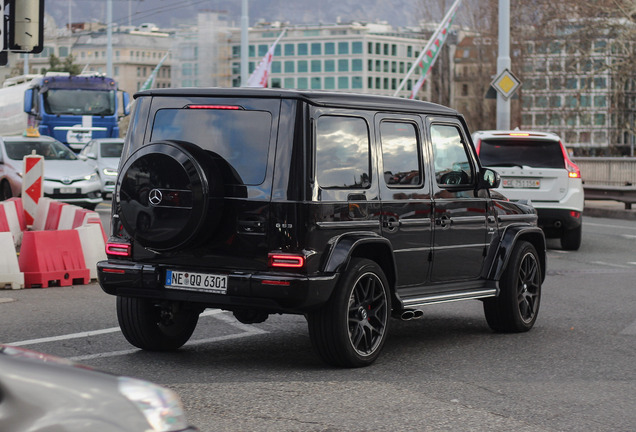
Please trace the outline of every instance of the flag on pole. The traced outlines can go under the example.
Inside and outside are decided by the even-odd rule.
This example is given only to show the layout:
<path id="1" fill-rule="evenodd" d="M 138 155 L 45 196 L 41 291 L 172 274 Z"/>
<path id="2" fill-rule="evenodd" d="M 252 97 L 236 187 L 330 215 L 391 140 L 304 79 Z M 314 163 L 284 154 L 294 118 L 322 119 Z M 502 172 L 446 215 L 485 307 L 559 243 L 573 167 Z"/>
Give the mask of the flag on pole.
<path id="1" fill-rule="evenodd" d="M 271 46 L 265 56 L 249 78 L 245 86 L 248 87 L 267 87 L 268 79 L 269 75 L 271 71 L 271 65 L 274 54 L 275 48 L 278 43 L 285 33 L 286 29 L 283 30 L 283 31 Z"/>
<path id="2" fill-rule="evenodd" d="M 413 87 L 410 98 L 413 99 L 425 81 L 433 66 L 446 40 L 461 0 L 456 0 L 453 4 L 432 36 L 401 83 L 394 95 L 395 97 L 402 88 L 417 66 L 422 69 L 422 73 L 420 77 Z"/>
<path id="3" fill-rule="evenodd" d="M 147 79 L 144 83 L 139 90 L 140 91 L 148 90 L 151 89 L 154 84 L 155 79 L 160 69 L 164 62 L 167 58 L 169 54 L 170 53 L 166 53 L 162 59 L 160 61 Z"/>

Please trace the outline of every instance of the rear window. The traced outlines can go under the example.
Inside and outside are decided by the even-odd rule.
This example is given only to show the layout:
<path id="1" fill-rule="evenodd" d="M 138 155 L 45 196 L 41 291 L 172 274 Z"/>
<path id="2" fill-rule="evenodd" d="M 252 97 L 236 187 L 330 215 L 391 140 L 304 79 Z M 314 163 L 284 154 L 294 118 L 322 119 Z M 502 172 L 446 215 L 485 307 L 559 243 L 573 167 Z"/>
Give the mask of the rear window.
<path id="1" fill-rule="evenodd" d="M 8 157 L 13 160 L 22 160 L 24 157 L 33 153 L 44 157 L 45 160 L 76 160 L 77 158 L 73 152 L 63 144 L 57 141 L 52 141 L 48 140 L 44 141 L 29 140 L 27 141 L 21 140 L 17 141 L 5 140 L 5 147 Z"/>
<path id="2" fill-rule="evenodd" d="M 562 150 L 558 141 L 533 140 L 529 139 L 513 139 L 509 140 L 503 139 L 490 140 L 486 139 L 481 141 L 479 156 L 483 166 L 527 166 L 545 168 L 565 168 Z"/>
<path id="3" fill-rule="evenodd" d="M 193 143 L 206 150 L 216 153 L 232 166 L 241 178 L 242 184 L 249 185 L 260 185 L 264 180 L 266 172 L 272 117 L 269 112 L 261 111 L 232 110 L 220 109 L 161 109 L 156 113 L 152 131 L 152 140 L 179 140 Z"/>

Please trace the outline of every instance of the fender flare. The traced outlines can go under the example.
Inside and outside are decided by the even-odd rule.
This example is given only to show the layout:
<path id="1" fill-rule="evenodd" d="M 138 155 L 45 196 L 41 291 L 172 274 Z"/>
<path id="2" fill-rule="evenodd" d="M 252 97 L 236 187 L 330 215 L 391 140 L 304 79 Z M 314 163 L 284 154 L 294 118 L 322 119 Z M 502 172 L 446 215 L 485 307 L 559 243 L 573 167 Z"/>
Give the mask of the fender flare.
<path id="1" fill-rule="evenodd" d="M 340 273 L 347 267 L 349 262 L 352 257 L 362 257 L 371 259 L 377 262 L 383 270 L 391 286 L 395 287 L 397 281 L 396 266 L 392 247 L 389 240 L 374 232 L 356 232 L 342 234 L 331 239 L 329 248 L 325 254 L 325 258 L 321 267 L 323 272 L 328 273 Z"/>
<path id="2" fill-rule="evenodd" d="M 489 255 L 490 264 L 486 279 L 499 281 L 506 267 L 513 250 L 517 242 L 522 240 L 529 241 L 535 248 L 538 254 L 542 272 L 541 277 L 544 282 L 547 270 L 547 262 L 546 243 L 544 234 L 542 230 L 536 226 L 518 225 L 511 225 L 506 227 L 495 247 L 491 248 Z"/>

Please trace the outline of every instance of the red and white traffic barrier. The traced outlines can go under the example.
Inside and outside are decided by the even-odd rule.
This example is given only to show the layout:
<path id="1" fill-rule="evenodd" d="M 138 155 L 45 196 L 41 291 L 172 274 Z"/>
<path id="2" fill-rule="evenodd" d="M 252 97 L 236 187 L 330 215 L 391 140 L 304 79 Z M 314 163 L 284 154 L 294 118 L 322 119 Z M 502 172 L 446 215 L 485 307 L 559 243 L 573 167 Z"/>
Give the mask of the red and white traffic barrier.
<path id="1" fill-rule="evenodd" d="M 22 240 L 22 231 L 16 201 L 4 201 L 0 203 L 0 219 L 6 222 L 6 228 L 4 227 L 0 228 L 0 231 L 8 231 L 12 234 L 14 246 L 18 248 Z M 4 225 L 1 221 L 0 224 Z"/>
<path id="2" fill-rule="evenodd" d="M 22 190 L 23 206 L 25 213 L 25 217 L 27 225 L 32 225 L 34 221 L 38 202 L 43 195 L 44 156 L 32 154 L 24 157 L 24 173 L 22 181 Z"/>
<path id="3" fill-rule="evenodd" d="M 7 232 L 0 232 L 0 254 L 0 288 L 20 289 L 25 287 L 24 275 L 20 270 L 17 256 L 11 232 L 5 231 Z"/>

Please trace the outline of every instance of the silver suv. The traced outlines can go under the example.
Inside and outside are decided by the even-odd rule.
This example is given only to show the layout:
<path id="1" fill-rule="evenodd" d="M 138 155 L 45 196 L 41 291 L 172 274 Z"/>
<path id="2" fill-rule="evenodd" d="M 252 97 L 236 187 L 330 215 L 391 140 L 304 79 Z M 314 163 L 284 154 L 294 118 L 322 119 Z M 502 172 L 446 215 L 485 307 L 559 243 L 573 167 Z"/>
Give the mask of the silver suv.
<path id="1" fill-rule="evenodd" d="M 530 199 L 538 213 L 538 223 L 547 237 L 560 238 L 562 248 L 566 250 L 578 250 L 581 244 L 582 230 L 582 215 L 584 204 L 584 192 L 579 168 L 569 159 L 567 152 L 559 136 L 552 133 L 513 130 L 511 131 L 478 131 L 473 134 L 473 140 L 483 166 L 494 167 L 501 176 L 501 184 L 497 190 L 512 200 Z"/>

